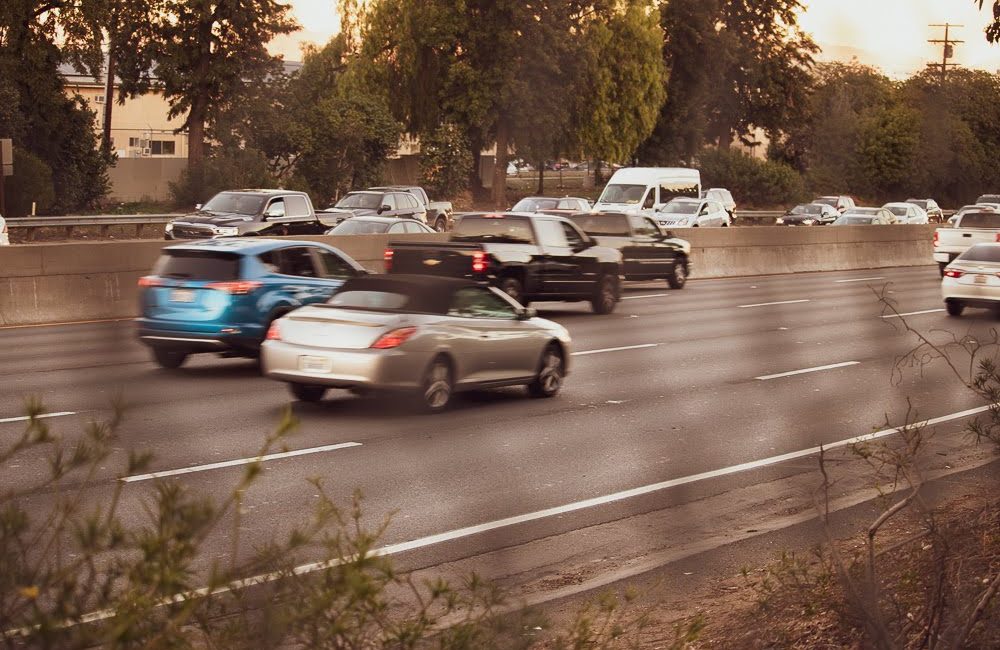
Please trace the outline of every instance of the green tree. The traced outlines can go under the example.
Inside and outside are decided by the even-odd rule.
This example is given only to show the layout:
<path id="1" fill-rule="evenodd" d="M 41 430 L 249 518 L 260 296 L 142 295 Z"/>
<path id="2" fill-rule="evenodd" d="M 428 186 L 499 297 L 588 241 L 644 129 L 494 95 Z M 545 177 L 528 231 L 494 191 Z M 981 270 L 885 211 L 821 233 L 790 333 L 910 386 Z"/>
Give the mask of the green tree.
<path id="1" fill-rule="evenodd" d="M 467 188 L 472 159 L 469 150 L 469 145 L 461 131 L 452 124 L 443 124 L 421 142 L 420 175 L 420 183 L 434 196 L 454 196 Z"/>
<path id="2" fill-rule="evenodd" d="M 907 192 L 913 176 L 919 144 L 919 116 L 917 112 L 902 105 L 895 104 L 872 112 L 863 117 L 858 126 L 858 141 L 856 151 L 859 169 L 863 183 L 855 186 L 855 191 L 863 195 L 889 199 Z"/>
<path id="3" fill-rule="evenodd" d="M 987 39 L 992 43 L 1000 42 L 1000 0 L 993 1 L 992 12 L 992 22 L 988 24 L 985 31 Z M 984 4 L 984 0 L 974 0 L 978 5 L 981 10 Z"/>

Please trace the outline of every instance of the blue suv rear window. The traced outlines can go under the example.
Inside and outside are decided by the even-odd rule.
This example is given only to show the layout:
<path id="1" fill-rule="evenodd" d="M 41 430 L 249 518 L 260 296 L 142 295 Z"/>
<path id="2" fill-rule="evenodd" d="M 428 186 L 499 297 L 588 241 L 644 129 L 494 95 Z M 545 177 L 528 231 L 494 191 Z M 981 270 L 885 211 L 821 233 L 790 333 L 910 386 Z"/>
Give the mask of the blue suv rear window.
<path id="1" fill-rule="evenodd" d="M 230 253 L 210 251 L 168 250 L 159 258 L 153 270 L 153 274 L 158 276 L 197 280 L 216 281 L 229 281 L 239 279 L 239 270 L 240 256 Z"/>

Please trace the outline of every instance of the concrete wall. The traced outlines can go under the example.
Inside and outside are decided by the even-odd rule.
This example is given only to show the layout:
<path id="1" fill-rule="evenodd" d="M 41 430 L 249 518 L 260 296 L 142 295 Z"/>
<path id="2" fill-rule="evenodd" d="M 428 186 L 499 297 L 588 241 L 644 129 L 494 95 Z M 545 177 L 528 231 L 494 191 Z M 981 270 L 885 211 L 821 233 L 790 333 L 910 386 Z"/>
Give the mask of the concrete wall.
<path id="1" fill-rule="evenodd" d="M 167 241 L 131 241 L 125 242 L 61 243 L 0 247 L 0 325 L 20 325 L 131 317 L 137 314 L 137 279 L 149 271 Z M 730 277 L 798 272 L 843 270 L 932 264 L 932 241 L 934 226 L 862 226 L 809 228 L 768 227 L 719 229 L 675 229 L 676 234 L 692 242 L 693 278 Z M 340 237 L 301 237 L 334 245 L 370 269 L 382 271 L 382 255 L 390 235 Z M 443 241 L 448 237 L 444 233 L 391 238 L 421 241 Z"/>
<path id="2" fill-rule="evenodd" d="M 114 167 L 109 170 L 109 177 L 111 184 L 109 199 L 113 201 L 126 202 L 151 201 L 170 201 L 169 183 L 178 181 L 187 164 L 186 158 L 164 158 L 120 158 Z"/>

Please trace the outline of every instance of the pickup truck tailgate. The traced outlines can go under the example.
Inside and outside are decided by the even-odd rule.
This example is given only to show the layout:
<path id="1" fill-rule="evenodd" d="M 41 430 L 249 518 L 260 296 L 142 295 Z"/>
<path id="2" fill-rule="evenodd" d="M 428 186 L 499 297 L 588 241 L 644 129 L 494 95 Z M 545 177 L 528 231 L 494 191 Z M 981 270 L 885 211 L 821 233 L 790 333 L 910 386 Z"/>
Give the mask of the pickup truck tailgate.
<path id="1" fill-rule="evenodd" d="M 389 273 L 432 275 L 459 278 L 479 278 L 484 275 L 487 267 L 487 256 L 479 244 L 441 243 L 426 244 L 390 242 L 386 251 L 385 262 Z"/>

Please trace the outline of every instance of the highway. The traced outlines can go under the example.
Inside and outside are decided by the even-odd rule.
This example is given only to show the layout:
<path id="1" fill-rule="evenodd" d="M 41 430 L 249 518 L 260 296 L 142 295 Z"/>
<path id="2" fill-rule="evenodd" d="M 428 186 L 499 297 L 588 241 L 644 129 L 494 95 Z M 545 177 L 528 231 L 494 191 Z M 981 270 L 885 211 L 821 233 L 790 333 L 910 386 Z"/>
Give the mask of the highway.
<path id="1" fill-rule="evenodd" d="M 670 291 L 661 283 L 631 284 L 614 315 L 594 316 L 585 304 L 537 303 L 542 316 L 564 323 L 573 335 L 574 354 L 563 393 L 551 400 L 531 400 L 519 389 L 468 394 L 444 415 L 416 415 L 390 403 L 333 390 L 322 404 L 293 403 L 284 386 L 259 377 L 254 362 L 201 355 L 177 372 L 157 369 L 134 338 L 130 321 L 0 329 L 0 443 L 8 443 L 23 427 L 21 403 L 30 396 L 40 397 L 53 417 L 46 421 L 61 435 L 76 436 L 87 419 L 106 416 L 110 400 L 121 394 L 128 406 L 114 456 L 102 465 L 97 485 L 87 488 L 97 503 L 105 498 L 120 475 L 129 451 L 150 451 L 155 456 L 148 471 L 174 474 L 157 480 L 180 481 L 196 493 L 221 499 L 231 490 L 289 404 L 302 424 L 286 443 L 292 454 L 268 460 L 264 474 L 246 495 L 241 525 L 247 547 L 306 521 L 317 494 L 307 479 L 318 476 L 338 502 L 347 505 L 354 490 L 363 492 L 365 518 L 372 526 L 391 516 L 384 544 L 417 542 L 406 557 L 410 566 L 430 566 L 699 499 L 722 483 L 745 486 L 774 476 L 806 471 L 807 463 L 766 463 L 702 478 L 678 488 L 662 483 L 803 450 L 871 432 L 891 419 L 898 424 L 910 398 L 922 417 L 946 416 L 981 404 L 939 363 L 921 372 L 906 370 L 897 385 L 891 381 L 895 360 L 916 344 L 895 318 L 886 318 L 872 288 L 884 289 L 913 327 L 985 337 L 997 321 L 992 313 L 970 309 L 962 319 L 948 318 L 943 311 L 936 266 L 691 281 L 683 291 Z M 36 479 L 46 466 L 38 449 L 0 468 L 0 492 Z M 141 505 L 153 496 L 157 478 L 133 475 L 124 488 L 123 515 L 134 524 L 145 517 Z M 211 541 L 218 556 L 228 549 L 224 534 Z M 52 496 L 40 492 L 32 496 L 41 508 Z"/>

